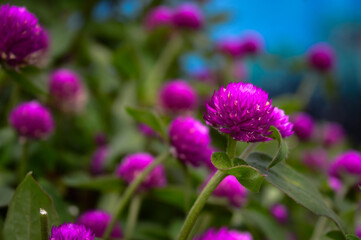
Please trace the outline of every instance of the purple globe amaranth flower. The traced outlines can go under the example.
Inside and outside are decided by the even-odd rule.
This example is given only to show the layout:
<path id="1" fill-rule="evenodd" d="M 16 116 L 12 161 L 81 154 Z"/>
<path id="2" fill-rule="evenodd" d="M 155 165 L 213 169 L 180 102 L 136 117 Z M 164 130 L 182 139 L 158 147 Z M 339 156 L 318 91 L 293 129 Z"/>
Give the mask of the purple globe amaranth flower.
<path id="1" fill-rule="evenodd" d="M 324 146 L 329 147 L 336 145 L 341 142 L 342 142 L 345 136 L 345 131 L 342 125 L 338 123 L 334 122 L 329 122 L 324 125 L 321 130 L 321 140 Z"/>
<path id="2" fill-rule="evenodd" d="M 262 35 L 255 31 L 246 31 L 243 35 L 241 39 L 242 42 L 241 43 L 242 52 L 245 54 L 252 55 L 257 55 L 261 53 L 264 49 L 264 41 Z"/>
<path id="3" fill-rule="evenodd" d="M 272 206 L 270 210 L 272 215 L 279 223 L 284 224 L 288 221 L 288 210 L 286 206 L 282 204 L 276 204 Z"/>
<path id="4" fill-rule="evenodd" d="M 195 90 L 186 82 L 182 80 L 172 80 L 163 86 L 160 92 L 160 103 L 163 109 L 169 112 L 174 113 L 179 113 L 192 110 L 195 108 L 197 101 L 197 96 Z"/>
<path id="5" fill-rule="evenodd" d="M 271 140 L 268 136 L 271 132 L 269 130 L 270 127 L 275 120 L 273 117 L 273 112 L 274 108 L 271 104 L 271 100 L 268 100 L 268 93 L 250 83 L 237 82 L 239 83 L 229 83 L 226 88 L 223 87 L 214 93 L 211 100 L 207 103 L 205 112 L 204 113 L 204 118 L 207 124 L 215 128 L 220 132 L 231 135 L 233 139 L 246 142 L 257 142 Z"/>
<path id="6" fill-rule="evenodd" d="M 71 223 L 65 223 L 57 227 L 53 226 L 51 231 L 51 235 L 48 240 L 94 240 L 95 238 L 94 234 L 91 230 L 87 229 L 84 225 L 80 225 Z"/>
<path id="7" fill-rule="evenodd" d="M 206 149 L 208 149 L 210 141 L 209 129 L 199 121 L 191 117 L 178 117 L 170 123 L 169 133 L 169 137 L 171 144 L 174 148 L 176 157 L 183 162 L 197 167 L 203 164 L 207 161 L 208 156 L 206 153 Z"/>
<path id="8" fill-rule="evenodd" d="M 341 193 L 343 186 L 342 182 L 341 181 L 338 177 L 330 177 L 328 180 L 328 184 L 331 189 L 335 192 L 339 194 L 340 193 Z"/>
<path id="9" fill-rule="evenodd" d="M 309 140 L 311 137 L 312 136 L 315 124 L 314 119 L 309 114 L 305 113 L 298 113 L 292 117 L 293 126 L 293 130 L 300 140 Z"/>
<path id="10" fill-rule="evenodd" d="M 222 181 L 216 188 L 213 193 L 214 196 L 227 198 L 230 203 L 235 207 L 240 207 L 244 204 L 247 199 L 248 192 L 246 188 L 242 186 L 234 176 L 230 175 L 225 178 Z"/>
<path id="11" fill-rule="evenodd" d="M 202 235 L 194 238 L 193 240 L 253 240 L 253 239 L 252 235 L 248 232 L 242 232 L 234 230 L 230 230 L 225 227 L 223 227 L 218 230 L 214 228 L 212 228 L 208 230 Z"/>
<path id="12" fill-rule="evenodd" d="M 150 10 L 147 15 L 145 19 L 145 25 L 147 29 L 152 30 L 159 27 L 168 27 L 172 25 L 173 10 L 168 7 L 164 6 L 159 6 Z"/>
<path id="13" fill-rule="evenodd" d="M 313 68 L 319 71 L 323 72 L 327 71 L 332 70 L 335 64 L 336 57 L 333 49 L 329 44 L 325 43 L 318 43 L 310 47 L 307 54 L 307 60 L 309 65 Z"/>
<path id="14" fill-rule="evenodd" d="M 117 167 L 115 172 L 117 176 L 125 180 L 129 184 L 150 164 L 154 161 L 154 157 L 147 153 L 137 153 L 133 154 L 127 155 Z M 167 184 L 167 180 L 165 176 L 165 168 L 161 165 L 157 165 L 151 172 L 143 182 L 140 187 L 140 189 L 159 188 L 163 187 Z"/>
<path id="15" fill-rule="evenodd" d="M 105 145 L 103 146 L 99 146 L 95 151 L 92 156 L 91 162 L 90 165 L 90 170 L 93 175 L 98 175 L 104 173 L 105 169 L 105 163 L 109 153 L 109 150 L 107 146 Z"/>
<path id="16" fill-rule="evenodd" d="M 249 73 L 248 75 L 248 70 L 246 64 L 242 61 L 237 61 L 233 64 L 232 69 L 232 75 L 236 81 L 241 81 L 245 82 L 247 80 Z"/>
<path id="17" fill-rule="evenodd" d="M 289 120 L 289 116 L 285 114 L 283 110 L 276 107 L 275 107 L 273 112 L 273 116 L 271 125 L 275 126 L 279 131 L 283 139 L 284 138 L 291 136 L 293 133 L 293 125 Z"/>
<path id="18" fill-rule="evenodd" d="M 174 9 L 174 12 L 172 17 L 172 21 L 175 26 L 179 28 L 190 29 L 196 30 L 202 28 L 204 23 L 204 18 L 203 14 L 197 5 L 196 5 L 192 3 L 183 3 Z"/>
<path id="19" fill-rule="evenodd" d="M 227 37 L 218 41 L 216 45 L 216 49 L 221 53 L 229 56 L 234 58 L 241 57 L 243 54 L 242 42 L 240 38 L 234 37 Z"/>
<path id="20" fill-rule="evenodd" d="M 47 51 L 49 43 L 49 39 L 46 32 L 38 23 L 38 19 L 24 7 L 12 6 L 8 4 L 0 6 L 0 34 L 1 38 L 0 43 L 0 55 L 1 59 L 11 66 L 18 67 L 18 66 L 31 65 L 38 63 L 41 58 Z"/>
<path id="21" fill-rule="evenodd" d="M 358 177 L 361 181 L 361 155 L 359 152 L 351 150 L 337 156 L 335 160 L 331 165 L 329 169 L 329 174 L 330 176 L 340 178 L 344 174 L 352 175 Z"/>
<path id="22" fill-rule="evenodd" d="M 9 119 L 10 125 L 18 132 L 19 136 L 31 139 L 43 139 L 49 136 L 53 132 L 54 128 L 54 123 L 53 118 L 49 110 L 36 101 L 31 101 L 29 102 L 21 103 L 12 110 L 10 114 Z"/>
<path id="23" fill-rule="evenodd" d="M 100 210 L 91 210 L 82 214 L 77 220 L 77 224 L 83 225 L 87 228 L 91 230 L 95 235 L 95 237 L 101 238 L 103 235 L 109 223 L 112 219 L 112 216 L 108 213 L 104 211 Z M 122 231 L 119 223 L 117 223 L 114 227 L 110 235 L 111 238 L 119 238 L 123 237 Z"/>
<path id="24" fill-rule="evenodd" d="M 327 151 L 321 148 L 319 148 L 314 150 L 305 152 L 303 155 L 302 160 L 303 164 L 310 168 L 314 170 L 323 171 L 328 167 L 328 156 Z"/>
<path id="25" fill-rule="evenodd" d="M 53 72 L 50 77 L 49 87 L 49 91 L 51 95 L 53 103 L 57 107 L 62 111 L 68 113 L 77 113 L 82 112 L 84 108 L 87 101 L 87 95 L 82 83 L 81 78 L 74 72 L 70 70 L 66 69 L 60 69 Z"/>

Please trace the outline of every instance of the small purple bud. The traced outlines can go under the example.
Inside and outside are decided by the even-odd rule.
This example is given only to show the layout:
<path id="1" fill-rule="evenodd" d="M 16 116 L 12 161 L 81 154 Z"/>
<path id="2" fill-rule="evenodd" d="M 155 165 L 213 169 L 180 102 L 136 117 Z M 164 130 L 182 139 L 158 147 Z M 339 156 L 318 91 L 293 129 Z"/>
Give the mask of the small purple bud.
<path id="1" fill-rule="evenodd" d="M 90 170 L 93 175 L 99 175 L 105 172 L 105 162 L 108 156 L 108 152 L 109 152 L 108 148 L 105 144 L 104 146 L 99 146 L 93 154 L 92 157 L 90 166 Z"/>
<path id="2" fill-rule="evenodd" d="M 49 87 L 49 91 L 51 95 L 53 103 L 57 107 L 62 111 L 68 113 L 77 113 L 82 112 L 84 108 L 87 101 L 87 95 L 85 90 L 82 84 L 81 78 L 74 72 L 70 70 L 65 69 L 61 69 L 53 72 L 50 77 Z"/>
<path id="3" fill-rule="evenodd" d="M 262 35 L 255 31 L 246 31 L 243 35 L 241 41 L 242 39 L 242 44 L 241 42 L 242 47 L 242 51 L 244 54 L 253 55 L 257 55 L 261 53 L 264 49 L 264 40 L 262 36 Z"/>
<path id="4" fill-rule="evenodd" d="M 139 131 L 145 136 L 148 137 L 153 137 L 157 136 L 157 134 L 152 128 L 145 124 L 141 123 L 138 126 Z"/>
<path id="5" fill-rule="evenodd" d="M 209 129 L 199 121 L 191 117 L 179 117 L 170 122 L 169 135 L 170 141 L 175 150 L 175 154 L 178 159 L 186 164 L 190 164 L 195 167 L 197 167 L 207 162 L 209 156 L 205 150 L 208 149 L 210 141 Z"/>
<path id="6" fill-rule="evenodd" d="M 54 129 L 54 122 L 51 114 L 49 110 L 36 101 L 31 101 L 29 102 L 22 103 L 15 107 L 10 114 L 9 120 L 10 124 L 17 132 L 19 136 L 32 139 L 44 139 L 48 137 L 52 133 Z"/>
<path id="7" fill-rule="evenodd" d="M 174 25 L 179 28 L 190 29 L 197 30 L 203 27 L 204 21 L 203 13 L 201 11 L 198 7 L 198 6 L 192 3 L 184 3 L 175 8 L 172 19 Z"/>
<path id="8" fill-rule="evenodd" d="M 311 67 L 319 71 L 323 72 L 327 71 L 332 70 L 335 64 L 336 57 L 333 49 L 329 44 L 325 43 L 318 43 L 314 45 L 308 50 L 307 57 L 308 62 Z"/>
<path id="9" fill-rule="evenodd" d="M 241 57 L 243 54 L 242 42 L 240 38 L 234 37 L 228 37 L 218 41 L 216 45 L 216 49 L 221 53 L 229 56 L 234 58 Z"/>
<path id="10" fill-rule="evenodd" d="M 160 91 L 160 102 L 162 107 L 167 111 L 173 113 L 179 113 L 192 110 L 195 108 L 197 101 L 197 96 L 195 91 L 187 82 L 180 80 L 172 80 L 165 84 Z"/>
<path id="11" fill-rule="evenodd" d="M 342 125 L 338 123 L 334 122 L 329 122 L 324 125 L 321 130 L 321 139 L 325 147 L 330 147 L 336 145 L 341 142 L 342 142 L 345 136 L 345 131 Z"/>
<path id="12" fill-rule="evenodd" d="M 222 181 L 216 188 L 213 193 L 214 196 L 223 197 L 227 198 L 230 203 L 235 207 L 241 207 L 246 202 L 248 193 L 247 189 L 241 185 L 235 177 L 231 175 L 230 175 L 223 179 Z"/>
<path id="13" fill-rule="evenodd" d="M 80 225 L 71 223 L 65 223 L 57 227 L 53 226 L 51 231 L 51 235 L 48 240 L 94 240 L 95 238 L 94 234 L 91 230 L 87 229 L 84 225 Z"/>
<path id="14" fill-rule="evenodd" d="M 280 223 L 283 224 L 287 223 L 288 219 L 288 211 L 285 205 L 281 204 L 276 204 L 271 207 L 271 213 L 276 220 Z"/>
<path id="15" fill-rule="evenodd" d="M 145 25 L 147 29 L 151 30 L 155 29 L 159 27 L 167 27 L 172 26 L 172 19 L 173 13 L 171 9 L 165 6 L 161 6 L 153 8 L 149 11 L 145 19 Z"/>
<path id="16" fill-rule="evenodd" d="M 129 184 L 150 164 L 154 161 L 154 157 L 147 153 L 137 153 L 135 154 L 127 155 L 117 167 L 115 172 L 118 177 L 123 179 Z M 161 165 L 157 165 L 151 172 L 148 176 L 143 182 L 140 187 L 140 189 L 159 188 L 163 187 L 167 184 L 167 180 L 165 174 L 165 168 Z"/>
<path id="17" fill-rule="evenodd" d="M 309 114 L 305 113 L 298 113 L 292 117 L 292 121 L 294 125 L 293 128 L 293 130 L 300 140 L 304 140 L 305 141 L 310 139 L 313 133 L 314 128 L 315 124 L 314 119 Z"/>
<path id="18" fill-rule="evenodd" d="M 5 4 L 0 7 L 0 34 L 1 38 L 0 43 L 0 58 L 9 65 L 14 67 L 28 65 L 33 65 L 38 63 L 48 50 L 49 42 L 49 38 L 46 32 L 38 23 L 38 19 L 24 7 L 12 6 L 9 4 Z"/>
<path id="19" fill-rule="evenodd" d="M 359 152 L 351 150 L 337 156 L 335 160 L 331 165 L 329 169 L 329 175 L 333 177 L 342 177 L 342 174 L 347 174 L 359 177 L 361 180 L 361 155 Z"/>
<path id="20" fill-rule="evenodd" d="M 102 237 L 108 225 L 112 218 L 112 216 L 106 212 L 101 210 L 91 210 L 82 214 L 77 220 L 77 224 L 83 225 L 87 228 L 91 230 L 95 235 L 95 237 L 100 238 Z M 110 235 L 111 238 L 120 238 L 123 236 L 121 228 L 119 223 L 117 223 L 113 229 Z"/>
<path id="21" fill-rule="evenodd" d="M 342 183 L 339 178 L 335 177 L 330 177 L 328 180 L 328 184 L 331 189 L 336 193 L 340 194 L 343 187 Z"/>
<path id="22" fill-rule="evenodd" d="M 327 151 L 321 148 L 320 148 L 313 150 L 304 152 L 302 160 L 303 164 L 310 168 L 310 169 L 318 171 L 324 171 L 328 166 L 328 156 Z"/>
<path id="23" fill-rule="evenodd" d="M 202 235 L 194 238 L 193 240 L 253 240 L 253 239 L 252 235 L 248 232 L 242 232 L 234 230 L 230 230 L 225 227 L 223 227 L 218 230 L 214 228 L 209 229 Z"/>

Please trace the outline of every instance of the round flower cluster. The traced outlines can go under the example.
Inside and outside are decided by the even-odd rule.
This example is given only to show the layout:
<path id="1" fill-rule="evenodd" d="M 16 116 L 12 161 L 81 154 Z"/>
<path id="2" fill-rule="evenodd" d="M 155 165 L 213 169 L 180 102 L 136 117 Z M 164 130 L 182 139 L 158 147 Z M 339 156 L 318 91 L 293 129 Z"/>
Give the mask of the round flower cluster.
<path id="1" fill-rule="evenodd" d="M 217 43 L 216 48 L 219 52 L 234 58 L 239 57 L 243 55 L 242 42 L 240 38 L 232 37 L 227 37 L 223 39 L 222 39 Z"/>
<path id="2" fill-rule="evenodd" d="M 103 235 L 108 225 L 112 218 L 112 216 L 106 212 L 101 210 L 91 210 L 82 214 L 77 220 L 77 224 L 83 225 L 87 228 L 91 230 L 95 235 L 95 237 L 101 238 Z M 116 224 L 112 231 L 110 235 L 111 238 L 120 238 L 123 236 L 121 228 L 119 224 Z"/>
<path id="3" fill-rule="evenodd" d="M 284 224 L 288 221 L 288 210 L 286 206 L 282 204 L 276 204 L 271 207 L 271 213 L 273 216 L 279 223 Z"/>
<path id="4" fill-rule="evenodd" d="M 247 198 L 248 192 L 246 188 L 242 186 L 234 176 L 230 175 L 225 178 L 222 181 L 216 188 L 213 193 L 213 195 L 220 197 L 224 197 L 228 199 L 231 204 L 235 207 L 241 207 L 245 202 Z"/>
<path id="5" fill-rule="evenodd" d="M 298 138 L 305 141 L 310 139 L 313 133 L 313 132 L 315 125 L 314 119 L 309 114 L 305 113 L 298 113 L 292 117 L 293 127 L 293 129 Z"/>
<path id="6" fill-rule="evenodd" d="M 342 177 L 342 174 L 347 174 L 352 175 L 358 177 L 361 181 L 361 155 L 359 152 L 355 151 L 348 151 L 336 157 L 336 159 L 332 164 L 329 169 L 329 172 L 330 176 L 338 178 Z"/>
<path id="7" fill-rule="evenodd" d="M 313 45 L 308 51 L 307 56 L 309 65 L 313 68 L 321 72 L 329 71 L 330 70 L 334 67 L 336 58 L 335 53 L 333 49 L 329 44 L 325 43 L 320 43 Z"/>
<path id="8" fill-rule="evenodd" d="M 202 235 L 198 237 L 196 237 L 192 240 L 253 240 L 253 239 L 252 235 L 248 232 L 241 232 L 234 230 L 230 230 L 225 227 L 220 228 L 219 230 L 212 228 L 208 230 Z"/>
<path id="9" fill-rule="evenodd" d="M 321 140 L 324 146 L 326 147 L 330 147 L 336 145 L 341 142 L 344 139 L 345 135 L 345 131 L 342 125 L 336 122 L 329 122 L 324 125 L 321 130 Z"/>
<path id="10" fill-rule="evenodd" d="M 71 223 L 65 223 L 57 227 L 53 226 L 51 231 L 51 235 L 48 240 L 94 240 L 95 238 L 94 234 L 91 230 L 87 229 L 84 225 L 80 225 Z"/>
<path id="11" fill-rule="evenodd" d="M 35 15 L 27 11 L 26 7 L 11 6 L 8 4 L 0 6 L 0 34 L 1 38 L 0 43 L 0 55 L 1 59 L 11 66 L 18 67 L 16 66 L 32 65 L 38 63 L 41 58 L 48 49 L 49 41 L 46 31 L 38 24 L 38 20 Z"/>
<path id="12" fill-rule="evenodd" d="M 15 107 L 10 114 L 9 121 L 11 125 L 17 132 L 19 136 L 31 139 L 43 139 L 49 136 L 53 132 L 54 128 L 54 122 L 51 114 L 49 110 L 36 101 L 31 101 L 29 102 L 22 103 Z"/>
<path id="13" fill-rule="evenodd" d="M 328 156 L 327 151 L 321 148 L 319 148 L 312 151 L 308 151 L 303 154 L 303 159 L 302 161 L 305 165 L 314 170 L 323 170 L 327 167 L 328 163 Z"/>
<path id="14" fill-rule="evenodd" d="M 135 154 L 127 155 L 117 167 L 115 172 L 117 176 L 125 180 L 129 184 L 150 164 L 154 161 L 154 157 L 147 153 L 137 153 Z M 165 168 L 161 165 L 157 165 L 151 172 L 143 182 L 140 187 L 140 189 L 158 188 L 163 187 L 168 183 L 165 176 Z"/>

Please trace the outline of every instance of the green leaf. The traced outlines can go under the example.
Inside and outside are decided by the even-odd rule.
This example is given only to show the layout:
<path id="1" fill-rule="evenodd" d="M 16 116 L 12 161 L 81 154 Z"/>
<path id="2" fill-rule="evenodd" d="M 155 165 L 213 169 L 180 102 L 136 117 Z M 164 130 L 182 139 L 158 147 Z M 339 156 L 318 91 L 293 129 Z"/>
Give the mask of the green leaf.
<path id="1" fill-rule="evenodd" d="M 270 130 L 272 130 L 272 135 L 271 133 L 270 137 L 278 141 L 278 148 L 276 154 L 270 163 L 267 168 L 269 169 L 276 165 L 282 161 L 287 157 L 287 145 L 283 140 L 281 135 L 277 128 L 271 125 Z"/>
<path id="2" fill-rule="evenodd" d="M 122 180 L 113 175 L 109 176 L 101 176 L 93 178 L 86 174 L 80 173 L 76 173 L 71 175 L 70 175 L 63 178 L 65 185 L 76 188 L 88 189 L 100 191 L 104 192 L 108 191 L 113 191 L 118 192 L 122 189 L 124 188 L 124 184 Z"/>
<path id="3" fill-rule="evenodd" d="M 263 181 L 263 177 L 258 170 L 252 167 L 253 166 L 244 165 L 244 160 L 236 158 L 232 160 L 237 164 L 232 167 L 231 161 L 229 159 L 227 154 L 223 152 L 217 152 L 213 153 L 211 158 L 214 166 L 221 171 L 230 175 L 235 176 L 240 183 L 245 187 L 254 192 L 258 192 L 261 185 Z"/>
<path id="4" fill-rule="evenodd" d="M 167 139 L 167 134 L 166 136 L 164 125 L 161 119 L 154 113 L 148 110 L 144 109 L 139 109 L 128 107 L 126 107 L 126 110 L 129 115 L 137 121 L 145 124 L 152 128 L 152 129 L 160 134 L 163 138 Z"/>
<path id="5" fill-rule="evenodd" d="M 345 237 L 342 232 L 335 230 L 328 232 L 326 235 L 328 238 L 336 240 L 345 240 Z"/>
<path id="6" fill-rule="evenodd" d="M 271 157 L 265 154 L 261 153 L 253 153 L 247 158 L 247 162 L 252 166 L 259 170 L 265 177 L 266 181 L 267 181 L 279 189 L 294 200 L 294 201 L 312 211 L 314 214 L 327 217 L 334 221 L 341 231 L 345 234 L 345 229 L 341 219 L 327 206 L 314 184 L 305 177 L 290 167 L 285 164 L 281 163 L 269 170 L 267 170 L 267 166 L 271 159 Z"/>
<path id="7" fill-rule="evenodd" d="M 24 240 L 41 239 L 40 226 L 39 209 L 42 208 L 48 212 L 49 220 L 49 227 L 59 224 L 59 219 L 51 198 L 49 196 L 40 186 L 35 180 L 29 172 L 17 188 L 8 210 L 4 228 L 4 240 Z"/>
<path id="8" fill-rule="evenodd" d="M 352 234 L 347 234 L 346 238 L 347 236 L 347 240 L 360 240 L 360 238 Z"/>
<path id="9" fill-rule="evenodd" d="M 10 203 L 14 193 L 14 190 L 8 187 L 4 186 L 0 186 L 0 207 L 3 207 L 8 206 L 9 202 Z"/>

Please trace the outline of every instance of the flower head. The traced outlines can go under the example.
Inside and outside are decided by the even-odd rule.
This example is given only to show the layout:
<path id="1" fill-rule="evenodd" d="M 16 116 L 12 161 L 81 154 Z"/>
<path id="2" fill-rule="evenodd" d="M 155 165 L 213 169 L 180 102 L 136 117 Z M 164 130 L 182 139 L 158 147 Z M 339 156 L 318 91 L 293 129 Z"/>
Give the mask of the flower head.
<path id="1" fill-rule="evenodd" d="M 240 38 L 233 37 L 229 37 L 219 40 L 216 47 L 218 51 L 224 54 L 235 58 L 243 55 L 242 43 Z"/>
<path id="2" fill-rule="evenodd" d="M 293 127 L 293 129 L 298 138 L 302 140 L 309 140 L 311 137 L 312 136 L 315 124 L 314 119 L 309 114 L 305 113 L 298 113 L 292 117 Z"/>
<path id="3" fill-rule="evenodd" d="M 335 53 L 333 49 L 329 44 L 325 43 L 319 43 L 312 46 L 311 47 L 308 51 L 307 55 L 307 59 L 310 66 L 315 69 L 322 72 L 331 70 L 334 67 L 336 58 Z"/>
<path id="4" fill-rule="evenodd" d="M 11 125 L 17 132 L 20 136 L 32 139 L 43 139 L 49 136 L 53 132 L 54 128 L 54 122 L 51 114 L 49 110 L 36 101 L 27 102 L 20 104 L 14 108 L 10 114 L 9 121 Z"/>
<path id="5" fill-rule="evenodd" d="M 54 104 L 61 110 L 65 112 L 79 112 L 83 110 L 85 106 L 87 98 L 87 95 L 82 84 L 81 78 L 74 72 L 70 70 L 64 69 L 60 69 L 53 72 L 50 77 L 49 87 L 49 91 L 51 95 Z"/>
<path id="6" fill-rule="evenodd" d="M 264 48 L 264 41 L 262 35 L 255 31 L 248 31 L 244 33 L 242 37 L 242 41 L 241 45 L 243 53 L 246 54 L 252 55 L 256 55 L 262 52 Z"/>
<path id="7" fill-rule="evenodd" d="M 57 227 L 53 226 L 51 231 L 51 235 L 48 240 L 94 240 L 95 238 L 94 234 L 91 230 L 87 229 L 84 225 L 80 225 L 71 223 L 65 223 Z"/>
<path id="8" fill-rule="evenodd" d="M 174 25 L 179 28 L 192 29 L 196 30 L 201 28 L 203 26 L 204 20 L 203 14 L 196 4 L 189 3 L 184 3 L 175 8 L 172 19 Z"/>
<path id="9" fill-rule="evenodd" d="M 205 163 L 208 159 L 209 155 L 205 154 L 209 146 L 210 140 L 209 129 L 199 121 L 191 117 L 178 117 L 171 122 L 169 130 L 169 136 L 171 144 L 174 148 L 176 153 L 177 158 L 185 163 L 190 164 L 197 167 Z"/>
<path id="10" fill-rule="evenodd" d="M 338 177 L 338 178 L 342 176 L 342 174 L 347 174 L 352 175 L 358 177 L 361 181 L 361 155 L 359 152 L 355 151 L 348 151 L 344 153 L 337 156 L 335 160 L 331 165 L 329 169 L 329 172 L 330 176 L 334 177 Z"/>
<path id="11" fill-rule="evenodd" d="M 303 158 L 302 161 L 305 165 L 314 170 L 325 170 L 328 164 L 328 156 L 327 151 L 321 148 L 319 148 L 312 151 L 308 151 L 303 154 Z"/>
<path id="12" fill-rule="evenodd" d="M 218 230 L 212 228 L 208 230 L 202 235 L 194 238 L 193 240 L 253 240 L 253 239 L 252 235 L 248 232 L 241 232 L 234 230 L 230 230 L 225 227 L 223 227 Z"/>
<path id="13" fill-rule="evenodd" d="M 283 224 L 287 222 L 288 220 L 288 210 L 286 206 L 282 204 L 276 204 L 271 207 L 271 213 L 276 220 L 280 223 Z"/>
<path id="14" fill-rule="evenodd" d="M 19 66 L 36 64 L 48 49 L 49 41 L 46 31 L 38 24 L 38 20 L 35 15 L 27 11 L 26 7 L 11 6 L 8 4 L 0 6 L 0 34 L 1 38 L 0 43 L 0 55 L 1 59 L 11 66 Z"/>
<path id="15" fill-rule="evenodd" d="M 109 151 L 107 146 L 99 146 L 95 151 L 92 156 L 91 162 L 90 165 L 90 170 L 92 174 L 97 175 L 98 175 L 104 172 L 105 168 L 105 162 L 107 158 L 108 154 Z"/>
<path id="16" fill-rule="evenodd" d="M 115 173 L 119 177 L 123 179 L 129 184 L 150 164 L 154 161 L 154 157 L 147 153 L 137 153 L 135 154 L 127 155 L 118 166 Z M 167 180 L 166 180 L 164 167 L 161 165 L 157 165 L 151 172 L 141 185 L 140 189 L 158 188 L 163 187 L 167 184 Z"/>
<path id="17" fill-rule="evenodd" d="M 242 186 L 234 176 L 230 175 L 225 178 L 222 181 L 216 188 L 213 193 L 213 195 L 220 197 L 224 197 L 228 199 L 231 204 L 236 207 L 241 207 L 245 202 L 247 198 L 248 192 L 246 188 Z"/>
<path id="18" fill-rule="evenodd" d="M 145 24 L 147 28 L 147 29 L 151 30 L 160 27 L 164 27 L 171 26 L 172 24 L 172 17 L 173 13 L 172 9 L 169 8 L 165 6 L 159 6 L 150 10 L 147 15 L 145 19 Z"/>
<path id="19" fill-rule="evenodd" d="M 340 194 L 343 187 L 341 180 L 337 177 L 329 177 L 328 182 L 329 187 L 336 193 Z"/>
<path id="20" fill-rule="evenodd" d="M 245 83 L 239 82 L 237 83 L 231 83 L 225 88 L 223 87 L 217 91 L 215 91 L 212 98 L 206 106 L 206 110 L 204 114 L 204 118 L 207 124 L 215 128 L 222 133 L 230 134 L 235 140 L 247 142 L 252 142 L 267 141 L 271 139 L 267 137 L 270 133 L 269 128 L 275 120 L 273 118 L 273 108 L 269 99 L 268 101 L 268 93 L 250 83 Z"/>
<path id="21" fill-rule="evenodd" d="M 87 228 L 91 230 L 95 235 L 95 237 L 101 238 L 103 235 L 108 225 L 112 218 L 112 216 L 106 212 L 101 210 L 91 210 L 82 214 L 77 220 L 77 224 L 83 225 Z M 117 224 L 116 224 L 112 231 L 110 235 L 110 237 L 115 238 L 120 238 L 123 236 L 121 228 L 119 223 Z"/>
<path id="22" fill-rule="evenodd" d="M 276 127 L 279 131 L 282 137 L 285 138 L 291 136 L 293 133 L 293 125 L 289 120 L 289 116 L 285 115 L 284 111 L 283 110 L 276 107 L 275 106 L 273 113 L 272 125 Z"/>
<path id="23" fill-rule="evenodd" d="M 180 80 L 174 80 L 165 84 L 162 88 L 160 92 L 160 102 L 162 106 L 166 111 L 174 113 L 178 113 L 183 112 L 189 110 L 193 110 L 196 105 L 197 100 L 197 96 L 195 91 L 187 82 Z"/>
<path id="24" fill-rule="evenodd" d="M 341 142 L 344 139 L 345 135 L 345 131 L 342 125 L 336 122 L 329 122 L 324 125 L 321 130 L 321 140 L 324 146 L 329 147 L 336 145 Z"/>

